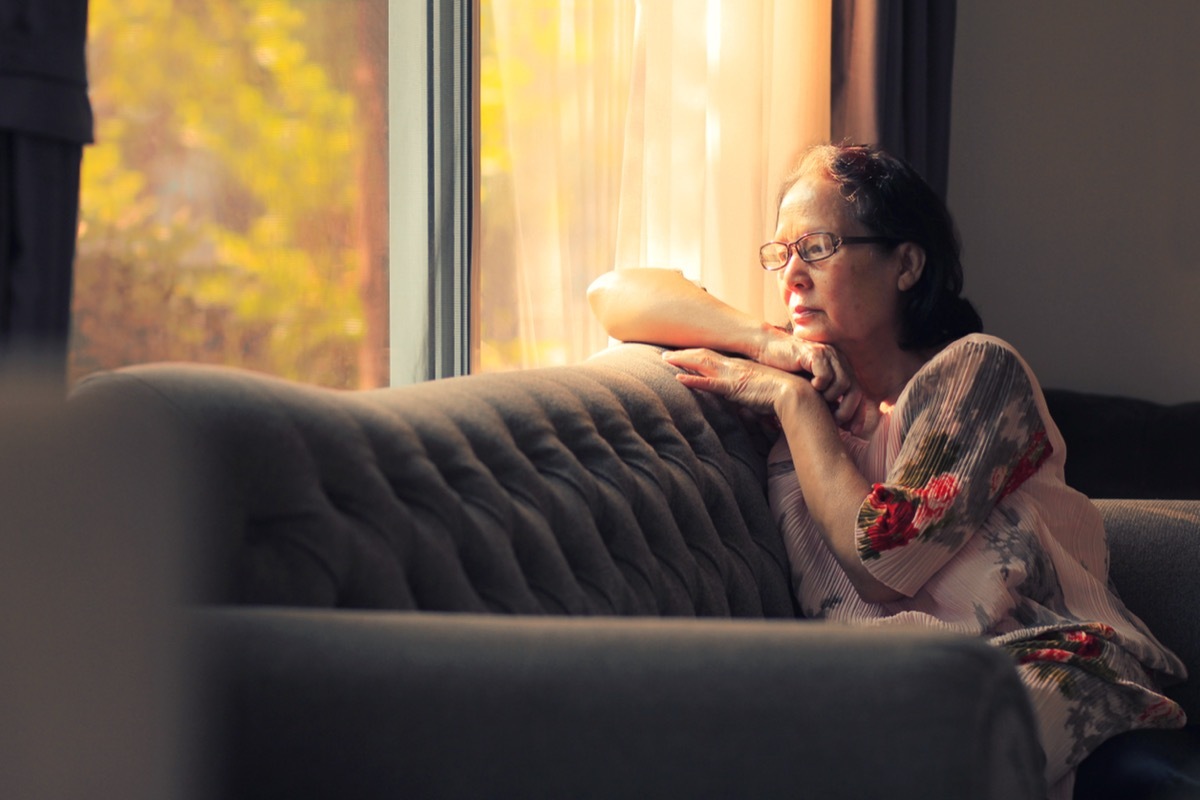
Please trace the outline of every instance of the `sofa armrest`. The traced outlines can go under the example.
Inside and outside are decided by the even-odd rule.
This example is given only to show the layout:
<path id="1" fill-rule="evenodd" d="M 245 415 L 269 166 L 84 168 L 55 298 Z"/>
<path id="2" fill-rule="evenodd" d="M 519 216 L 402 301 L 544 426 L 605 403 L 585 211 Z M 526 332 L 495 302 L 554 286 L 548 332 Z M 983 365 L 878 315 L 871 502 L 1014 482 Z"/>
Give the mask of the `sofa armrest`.
<path id="1" fill-rule="evenodd" d="M 477 797 L 820 797 L 824 798 L 1035 797 L 1041 792 L 1042 757 L 1025 693 L 1006 655 L 980 641 L 931 631 L 845 628 L 813 622 L 589 618 L 573 619 L 396 612 L 216 608 L 199 610 L 194 621 L 204 650 L 211 655 L 208 689 L 228 704 L 217 739 L 227 744 L 229 796 L 262 798 L 303 796 L 472 798 Z"/>
<path id="2" fill-rule="evenodd" d="M 1160 641 L 1177 654 L 1188 668 L 1190 679 L 1184 683 L 1167 688 L 1167 693 L 1184 707 L 1193 722 L 1200 721 L 1200 616 L 1193 611 L 1200 606 L 1200 586 L 1195 579 L 1200 567 L 1200 500 L 1095 500 L 1104 518 L 1111 554 L 1110 577 L 1127 607 L 1141 618 Z"/>

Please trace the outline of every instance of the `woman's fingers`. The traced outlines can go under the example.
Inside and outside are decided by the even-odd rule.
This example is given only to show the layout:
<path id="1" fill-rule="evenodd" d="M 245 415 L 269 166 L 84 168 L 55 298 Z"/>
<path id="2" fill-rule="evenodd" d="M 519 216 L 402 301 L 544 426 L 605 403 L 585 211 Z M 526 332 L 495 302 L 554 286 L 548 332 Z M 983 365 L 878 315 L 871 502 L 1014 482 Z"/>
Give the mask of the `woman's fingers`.
<path id="1" fill-rule="evenodd" d="M 731 381 L 734 376 L 730 367 L 731 359 L 706 349 L 695 348 L 686 350 L 666 351 L 663 354 L 664 361 L 686 371 L 676 376 L 679 381 L 692 388 L 698 388 L 719 393 L 728 396 L 734 387 Z"/>
<path id="2" fill-rule="evenodd" d="M 709 374 L 716 371 L 720 366 L 719 362 L 723 357 L 710 350 L 699 348 L 678 350 L 669 350 L 662 353 L 663 359 L 676 367 L 702 374 Z"/>
<path id="3" fill-rule="evenodd" d="M 835 349 L 822 347 L 814 350 L 812 360 L 812 385 L 820 394 L 833 411 L 838 425 L 843 426 L 853 418 L 858 405 L 861 400 L 861 394 L 848 367 L 844 363 Z"/>
<path id="4" fill-rule="evenodd" d="M 774 400 L 780 389 L 779 381 L 796 378 L 788 374 L 745 359 L 726 357 L 709 350 L 693 349 L 664 352 L 663 357 L 667 362 L 687 371 L 677 376 L 678 380 L 688 387 L 716 393 L 759 413 L 772 413 L 774 409 Z"/>
<path id="5" fill-rule="evenodd" d="M 770 339 L 759 355 L 758 362 L 794 374 L 801 373 L 808 377 L 812 386 L 831 407 L 836 407 L 845 396 L 853 390 L 855 382 L 852 369 L 838 350 L 831 346 L 794 337 L 783 339 Z"/>
<path id="6" fill-rule="evenodd" d="M 794 375 L 741 358 L 731 358 L 707 349 L 694 348 L 663 352 L 663 360 L 686 371 L 676 376 L 680 383 L 691 388 L 719 394 L 758 413 L 772 413 L 775 399 L 782 388 L 778 381 L 795 379 Z M 818 347 L 812 350 L 810 383 L 826 402 L 839 426 L 846 428 L 855 421 L 862 399 L 861 392 L 836 351 L 831 348 Z"/>
<path id="7" fill-rule="evenodd" d="M 851 382 L 838 354 L 831 348 L 814 348 L 810 361 L 809 371 L 812 375 L 812 385 L 819 392 L 831 403 L 848 390 Z"/>
<path id="8" fill-rule="evenodd" d="M 835 419 L 839 427 L 846 428 L 855 418 L 860 405 L 863 400 L 860 390 L 856 387 L 851 387 L 848 391 L 831 403 Z"/>

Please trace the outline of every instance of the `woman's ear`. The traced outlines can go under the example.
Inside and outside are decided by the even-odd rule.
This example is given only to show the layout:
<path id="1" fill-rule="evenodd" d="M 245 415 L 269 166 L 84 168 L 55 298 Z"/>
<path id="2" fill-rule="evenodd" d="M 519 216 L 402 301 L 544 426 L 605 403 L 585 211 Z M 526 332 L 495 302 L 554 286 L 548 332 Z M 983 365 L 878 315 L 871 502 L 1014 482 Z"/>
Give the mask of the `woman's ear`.
<path id="1" fill-rule="evenodd" d="M 922 275 L 925 264 L 926 256 L 924 249 L 919 245 L 913 242 L 903 242 L 896 248 L 896 254 L 899 258 L 900 270 L 897 277 L 899 291 L 907 291 L 916 285 Z"/>

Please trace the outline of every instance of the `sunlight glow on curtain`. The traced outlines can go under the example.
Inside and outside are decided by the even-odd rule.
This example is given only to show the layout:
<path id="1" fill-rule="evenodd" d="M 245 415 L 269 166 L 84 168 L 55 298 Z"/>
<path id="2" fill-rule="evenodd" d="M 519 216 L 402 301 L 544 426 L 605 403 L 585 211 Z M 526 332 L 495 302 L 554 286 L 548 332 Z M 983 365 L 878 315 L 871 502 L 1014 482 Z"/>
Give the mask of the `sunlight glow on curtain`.
<path id="1" fill-rule="evenodd" d="M 777 186 L 804 147 L 829 137 L 830 10 L 826 4 L 763 0 L 650 0 L 641 4 L 637 42 L 638 61 L 630 94 L 616 267 L 651 266 L 679 269 L 725 301 L 754 315 L 779 319 L 781 314 L 772 281 L 765 280 L 757 264 L 757 249 L 773 232 Z"/>
<path id="2" fill-rule="evenodd" d="M 612 267 L 630 71 L 633 60 L 635 6 L 626 0 L 482 0 L 481 127 L 480 364 L 475 371 L 573 363 L 603 348 L 607 341 L 586 306 L 586 288 L 593 278 Z"/>
<path id="3" fill-rule="evenodd" d="M 482 305 L 483 369 L 575 362 L 607 344 L 586 306 L 585 288 L 595 276 L 615 267 L 652 266 L 679 269 L 720 298 L 752 314 L 782 320 L 772 285 L 758 268 L 756 250 L 774 229 L 774 197 L 780 180 L 804 146 L 829 137 L 830 4 L 766 0 L 485 0 L 494 33 L 494 67 L 502 111 L 488 116 L 489 65 L 484 63 Z M 488 137 L 503 136 L 503 142 L 490 147 Z M 487 119 L 501 119 L 496 130 Z"/>

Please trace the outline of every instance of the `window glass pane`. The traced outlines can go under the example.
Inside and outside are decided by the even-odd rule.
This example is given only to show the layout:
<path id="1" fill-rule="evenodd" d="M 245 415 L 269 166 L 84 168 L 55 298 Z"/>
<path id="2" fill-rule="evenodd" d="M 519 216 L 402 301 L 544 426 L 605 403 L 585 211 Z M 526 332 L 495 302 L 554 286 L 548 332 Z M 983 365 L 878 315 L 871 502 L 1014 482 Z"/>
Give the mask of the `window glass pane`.
<path id="1" fill-rule="evenodd" d="M 91 96 L 96 115 L 96 143 L 85 150 L 73 317 L 71 379 L 95 370 L 154 360 L 181 360 L 229 364 L 334 387 L 367 387 L 387 384 L 387 124 L 387 1 L 378 0 L 91 0 L 89 42 Z"/>

